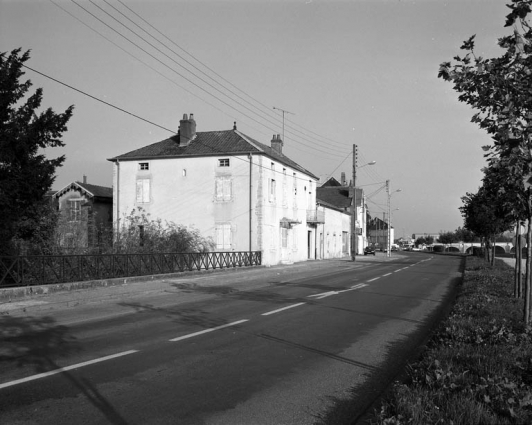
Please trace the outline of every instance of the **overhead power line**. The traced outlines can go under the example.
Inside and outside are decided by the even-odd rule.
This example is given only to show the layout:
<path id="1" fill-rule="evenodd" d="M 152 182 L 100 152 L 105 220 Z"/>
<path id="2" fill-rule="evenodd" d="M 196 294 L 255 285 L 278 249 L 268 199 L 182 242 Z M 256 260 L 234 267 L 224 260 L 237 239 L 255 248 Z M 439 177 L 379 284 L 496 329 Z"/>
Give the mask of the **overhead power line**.
<path id="1" fill-rule="evenodd" d="M 87 93 L 70 85 L 63 82 L 43 73 L 32 68 L 26 65 L 22 64 L 23 67 L 28 69 L 36 73 L 62 85 L 80 93 L 93 99 L 106 105 L 125 113 L 150 124 L 170 132 L 174 132 L 172 130 L 141 117 L 124 109 L 114 105 L 101 99 Z"/>
<path id="2" fill-rule="evenodd" d="M 169 41 L 219 78 L 227 83 L 227 85 L 221 83 L 185 58 L 165 43 L 140 26 L 124 13 L 114 6 L 110 4 L 107 0 L 103 1 L 121 16 L 126 19 L 154 40 L 159 43 L 194 69 L 211 80 L 236 97 L 261 112 L 261 109 L 251 103 L 227 86 L 231 86 L 264 108 L 268 116 L 272 116 L 270 108 L 253 98 L 217 73 L 174 42 L 128 6 L 124 2 L 116 0 L 130 12 L 155 31 Z M 147 50 L 147 49 L 140 46 L 74 0 L 70 0 L 74 4 L 102 24 L 140 50 L 194 86 L 228 107 L 256 123 L 274 132 L 277 132 L 268 125 L 255 119 L 212 93 L 209 89 L 205 89 L 166 64 Z M 180 85 L 140 59 L 127 51 L 99 32 L 94 29 L 62 7 L 58 5 L 52 0 L 49 0 L 55 5 L 90 29 L 95 32 L 120 49 L 180 88 L 195 96 L 225 114 L 226 112 L 191 91 Z M 90 3 L 137 37 L 160 54 L 164 56 L 197 78 L 197 73 L 192 72 L 167 54 L 140 35 L 119 19 L 112 15 L 107 11 L 90 0 Z M 332 156 L 337 157 L 339 156 L 333 153 L 335 147 L 322 145 L 324 140 L 330 140 L 333 144 L 337 144 L 335 140 L 328 139 L 307 129 L 305 130 L 317 135 L 320 139 L 321 144 L 326 150 L 320 149 L 314 144 L 310 146 L 293 139 L 294 142 L 303 145 L 305 148 L 314 150 Z M 229 99 L 230 102 L 233 102 L 263 119 L 265 118 L 258 113 L 249 109 L 201 77 L 200 81 L 207 85 Z M 153 124 L 168 131 L 173 131 L 147 120 L 139 116 L 123 110 L 125 112 L 140 119 Z M 350 154 L 349 153 L 331 175 L 342 165 Z M 278 124 L 266 119 L 267 124 Z M 110 104 L 109 105 L 119 110 L 123 109 Z M 287 131 L 290 135 L 296 135 L 291 131 Z M 107 102 L 99 100 L 103 103 L 108 104 Z M 302 140 L 310 141 L 307 138 Z M 94 96 L 88 95 L 96 99 Z"/>
<path id="3" fill-rule="evenodd" d="M 105 101 L 82 90 L 76 88 L 72 86 L 26 65 L 21 63 L 21 66 L 55 82 L 73 90 L 90 98 L 106 105 L 136 118 L 150 124 L 175 134 L 174 131 L 163 126 L 141 117 L 138 115 Z M 266 166 L 255 164 L 254 165 L 260 168 L 266 169 L 273 172 L 277 174 L 284 174 L 282 171 L 272 170 Z M 218 153 L 223 155 L 228 154 L 224 151 L 220 150 L 213 150 L 213 153 Z M 301 180 L 306 182 L 309 180 L 306 178 L 296 177 L 296 179 Z M 248 163 L 250 161 L 238 157 L 234 158 Z M 213 147 L 203 144 L 202 145 L 204 146 L 212 148 Z"/>
<path id="4" fill-rule="evenodd" d="M 186 81 L 228 107 L 247 118 L 275 133 L 277 130 L 251 116 L 247 113 L 235 107 L 219 97 L 168 65 L 110 25 L 74 0 L 71 0 L 71 2 L 115 33 L 137 48 Z M 178 66 L 190 73 L 196 78 L 225 97 L 230 101 L 235 103 L 240 107 L 256 115 L 260 115 L 246 106 L 236 101 L 227 94 L 205 80 L 201 78 L 154 45 L 104 9 L 90 0 L 90 3 L 137 37 Z M 314 143 L 310 146 L 295 139 L 293 139 L 294 142 L 301 144 L 307 148 L 329 155 L 331 155 L 331 151 L 338 150 L 330 145 L 327 150 L 317 148 Z M 269 124 L 275 126 L 278 124 L 263 116 L 259 117 Z M 151 35 L 149 35 L 167 48 L 168 47 Z M 315 143 L 307 139 L 304 140 Z M 341 153 L 345 152 L 342 148 Z"/>

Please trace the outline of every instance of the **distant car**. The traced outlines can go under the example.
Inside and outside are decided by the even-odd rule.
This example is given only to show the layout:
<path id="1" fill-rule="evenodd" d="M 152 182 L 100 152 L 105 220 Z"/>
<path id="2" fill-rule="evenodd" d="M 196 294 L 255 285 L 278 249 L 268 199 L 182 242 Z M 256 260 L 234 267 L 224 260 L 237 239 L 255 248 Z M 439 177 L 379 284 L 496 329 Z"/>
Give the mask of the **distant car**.
<path id="1" fill-rule="evenodd" d="M 366 246 L 364 250 L 364 255 L 374 255 L 375 257 L 375 248 L 371 246 Z"/>

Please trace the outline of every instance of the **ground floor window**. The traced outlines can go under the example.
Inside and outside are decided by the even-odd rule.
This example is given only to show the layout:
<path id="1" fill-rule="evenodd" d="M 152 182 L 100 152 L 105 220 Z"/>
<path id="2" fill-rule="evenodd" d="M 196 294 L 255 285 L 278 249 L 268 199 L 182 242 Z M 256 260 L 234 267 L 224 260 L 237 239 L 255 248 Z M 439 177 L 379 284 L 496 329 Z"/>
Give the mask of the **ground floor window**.
<path id="1" fill-rule="evenodd" d="M 217 223 L 215 227 L 215 231 L 216 249 L 231 249 L 232 238 L 231 231 L 231 223 Z"/>

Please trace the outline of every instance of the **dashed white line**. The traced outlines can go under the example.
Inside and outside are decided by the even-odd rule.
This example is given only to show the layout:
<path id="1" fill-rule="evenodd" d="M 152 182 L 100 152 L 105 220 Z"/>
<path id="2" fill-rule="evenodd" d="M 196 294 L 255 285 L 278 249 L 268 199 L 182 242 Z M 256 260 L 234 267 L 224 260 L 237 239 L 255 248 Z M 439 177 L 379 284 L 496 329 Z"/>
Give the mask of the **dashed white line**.
<path id="1" fill-rule="evenodd" d="M 386 274 L 385 274 L 381 277 L 384 277 L 392 275 L 392 273 L 388 273 Z"/>
<path id="2" fill-rule="evenodd" d="M 35 380 L 43 378 L 68 371 L 74 369 L 109 360 L 138 352 L 140 350 L 131 350 L 123 352 L 103 357 L 80 363 L 73 365 L 61 368 L 35 375 L 13 381 L 1 384 L 0 385 L 0 389 Z"/>
<path id="3" fill-rule="evenodd" d="M 275 310 L 267 312 L 268 313 L 263 313 L 262 316 L 265 316 L 273 314 L 289 309 L 302 305 L 307 304 L 303 302 L 295 304 L 285 307 Z"/>
<path id="4" fill-rule="evenodd" d="M 242 320 L 241 320 L 230 323 L 216 327 L 207 329 L 197 332 L 172 339 L 168 340 L 172 342 L 183 340 L 186 339 L 203 334 L 221 329 L 228 327 L 237 325 L 241 323 L 247 322 L 250 319 L 244 319 Z"/>
<path id="5" fill-rule="evenodd" d="M 380 278 L 381 277 L 378 277 L 371 279 L 366 282 L 371 282 L 376 280 Z"/>
<path id="6" fill-rule="evenodd" d="M 314 297 L 317 299 L 321 299 L 329 296 L 336 295 L 341 291 L 330 291 L 328 292 L 327 292 L 316 294 L 309 295 L 308 297 Z"/>

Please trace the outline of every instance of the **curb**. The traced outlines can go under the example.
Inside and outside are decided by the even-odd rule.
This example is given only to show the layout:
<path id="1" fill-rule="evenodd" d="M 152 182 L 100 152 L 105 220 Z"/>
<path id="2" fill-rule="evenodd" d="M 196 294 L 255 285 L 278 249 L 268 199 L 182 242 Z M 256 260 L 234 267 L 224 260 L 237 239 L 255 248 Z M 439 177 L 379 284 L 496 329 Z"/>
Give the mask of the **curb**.
<path id="1" fill-rule="evenodd" d="M 87 290 L 126 285 L 131 283 L 146 282 L 168 278 L 182 277 L 191 275 L 204 274 L 209 274 L 217 272 L 236 272 L 240 270 L 255 270 L 259 268 L 263 268 L 266 266 L 249 266 L 244 268 L 234 268 L 214 269 L 163 274 L 125 277 L 85 281 L 72 282 L 43 285 L 36 285 L 20 287 L 6 288 L 0 288 L 0 303 L 8 303 L 23 298 L 27 298 L 38 295 L 46 295 L 58 293 L 66 293 L 81 290 Z"/>

